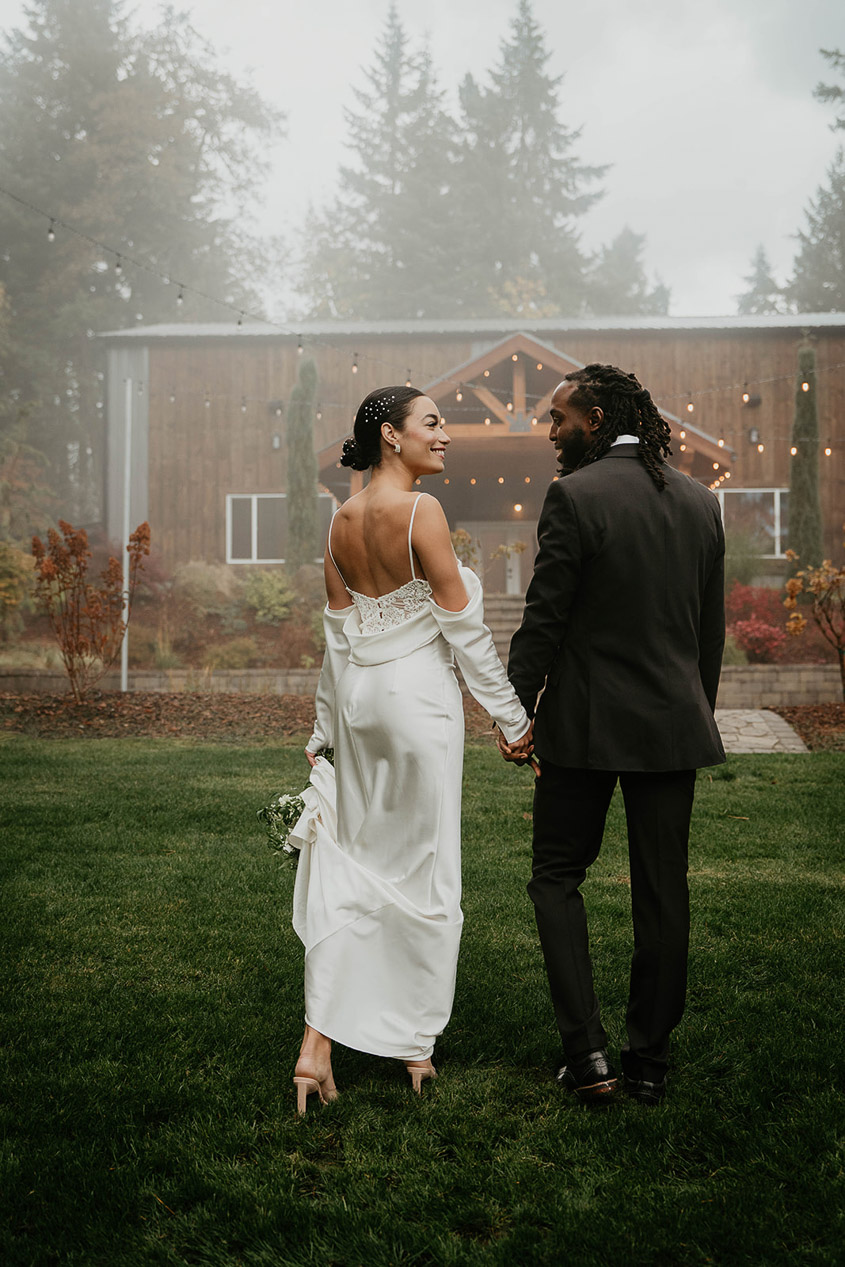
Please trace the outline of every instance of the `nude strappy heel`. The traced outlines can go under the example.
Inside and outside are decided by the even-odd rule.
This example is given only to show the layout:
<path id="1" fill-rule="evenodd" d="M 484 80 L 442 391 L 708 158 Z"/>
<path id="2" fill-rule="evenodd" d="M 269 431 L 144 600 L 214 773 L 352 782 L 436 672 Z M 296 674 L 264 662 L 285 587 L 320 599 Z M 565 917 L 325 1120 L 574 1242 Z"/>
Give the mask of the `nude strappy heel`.
<path id="1" fill-rule="evenodd" d="M 422 1095 L 422 1082 L 428 1079 L 433 1079 L 437 1077 L 436 1070 L 430 1060 L 425 1064 L 417 1064 L 405 1063 L 405 1067 L 411 1079 L 413 1091 L 418 1095 Z"/>
<path id="2" fill-rule="evenodd" d="M 297 1095 L 297 1111 L 301 1116 L 306 1113 L 308 1095 L 317 1093 L 321 1104 L 325 1105 L 339 1096 L 331 1075 L 322 1082 L 314 1077 L 306 1075 L 293 1076 L 293 1081 Z"/>

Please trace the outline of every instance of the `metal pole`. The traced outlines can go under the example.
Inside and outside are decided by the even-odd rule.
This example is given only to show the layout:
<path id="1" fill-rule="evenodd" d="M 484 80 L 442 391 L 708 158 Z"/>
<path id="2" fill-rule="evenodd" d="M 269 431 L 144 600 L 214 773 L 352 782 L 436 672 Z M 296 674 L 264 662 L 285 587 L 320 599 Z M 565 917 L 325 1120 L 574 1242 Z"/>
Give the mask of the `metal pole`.
<path id="1" fill-rule="evenodd" d="M 124 601 L 128 601 L 128 550 L 130 533 L 131 461 L 133 390 L 133 378 L 125 379 L 124 460 L 123 504 L 123 546 L 122 563 L 124 587 Z M 128 624 L 124 631 L 121 648 L 121 691 L 125 693 L 128 689 Z"/>

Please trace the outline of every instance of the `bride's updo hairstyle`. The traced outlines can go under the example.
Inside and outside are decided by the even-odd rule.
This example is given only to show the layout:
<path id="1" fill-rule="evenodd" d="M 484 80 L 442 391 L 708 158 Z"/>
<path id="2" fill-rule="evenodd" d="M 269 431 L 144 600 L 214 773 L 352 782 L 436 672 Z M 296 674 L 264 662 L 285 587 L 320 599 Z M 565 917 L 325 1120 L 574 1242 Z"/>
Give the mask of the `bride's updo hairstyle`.
<path id="1" fill-rule="evenodd" d="M 355 419 L 353 437 L 346 440 L 342 449 L 341 464 L 361 471 L 380 465 L 382 456 L 381 443 L 381 427 L 389 422 L 397 433 L 401 432 L 414 400 L 424 395 L 419 389 L 402 386 L 389 386 L 374 390 L 361 403 Z"/>

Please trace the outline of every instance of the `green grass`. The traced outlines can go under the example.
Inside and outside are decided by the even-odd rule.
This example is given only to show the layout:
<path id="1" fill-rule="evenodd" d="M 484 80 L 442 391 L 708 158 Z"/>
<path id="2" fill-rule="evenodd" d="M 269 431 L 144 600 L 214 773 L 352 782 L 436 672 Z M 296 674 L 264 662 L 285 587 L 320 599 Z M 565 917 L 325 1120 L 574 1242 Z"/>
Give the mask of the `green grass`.
<path id="1" fill-rule="evenodd" d="M 0 1045 L 0 1259 L 5 1264 L 191 1264 L 260 1267 L 461 1264 L 832 1264 L 845 1262 L 843 1210 L 843 755 L 739 757 L 699 779 L 691 853 L 693 928 L 688 1011 L 675 1039 L 669 1096 L 657 1110 L 624 1101 L 595 1114 L 555 1087 L 556 1038 L 525 884 L 529 866 L 530 775 L 504 766 L 491 748 L 468 749 L 465 785 L 465 930 L 454 1015 L 436 1051 L 441 1076 L 417 1102 L 399 1065 L 338 1048 L 334 1063 L 341 1099 L 298 1120 L 290 1080 L 302 1026 L 301 948 L 288 924 L 293 873 L 269 852 L 254 814 L 273 790 L 303 785 L 307 769 L 298 748 L 210 746 L 166 741 L 39 741 L 15 738 L 0 743 L 3 795 Z M 621 1043 L 631 937 L 622 814 L 616 796 L 603 852 L 586 885 L 598 986 L 612 1045 Z"/>

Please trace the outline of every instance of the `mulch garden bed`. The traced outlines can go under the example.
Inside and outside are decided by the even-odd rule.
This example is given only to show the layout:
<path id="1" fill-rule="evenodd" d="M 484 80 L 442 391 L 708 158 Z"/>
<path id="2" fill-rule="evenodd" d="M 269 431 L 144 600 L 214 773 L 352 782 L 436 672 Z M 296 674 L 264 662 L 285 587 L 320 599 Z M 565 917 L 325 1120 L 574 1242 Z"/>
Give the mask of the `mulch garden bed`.
<path id="1" fill-rule="evenodd" d="M 812 751 L 845 751 L 845 702 L 803 706 L 777 707 L 770 709 L 788 722 Z"/>
<path id="2" fill-rule="evenodd" d="M 314 698 L 290 695 L 244 693 L 154 692 L 91 692 L 89 698 L 78 705 L 69 697 L 34 694 L 0 694 L 0 725 L 7 732 L 50 738 L 90 737 L 113 738 L 139 736 L 190 738 L 220 742 L 255 743 L 279 741 L 295 736 L 305 739 L 310 734 L 314 718 Z M 466 732 L 473 740 L 491 736 L 491 719 L 473 700 L 465 698 Z"/>

